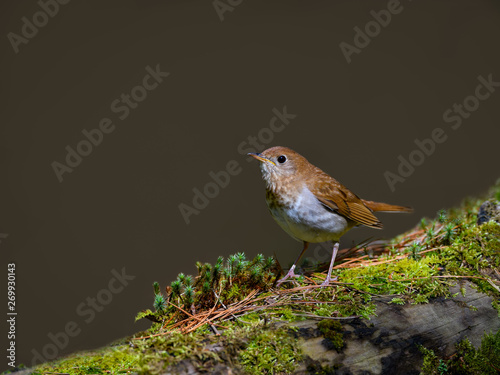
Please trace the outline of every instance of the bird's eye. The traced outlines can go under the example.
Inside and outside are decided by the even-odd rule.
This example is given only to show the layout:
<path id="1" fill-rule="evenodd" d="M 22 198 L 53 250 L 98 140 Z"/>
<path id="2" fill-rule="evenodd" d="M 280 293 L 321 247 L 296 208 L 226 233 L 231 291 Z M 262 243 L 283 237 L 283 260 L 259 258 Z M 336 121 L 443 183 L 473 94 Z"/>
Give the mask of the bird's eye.
<path id="1" fill-rule="evenodd" d="M 286 162 L 287 159 L 286 156 L 282 155 L 278 157 L 277 160 L 279 163 L 283 163 Z"/>

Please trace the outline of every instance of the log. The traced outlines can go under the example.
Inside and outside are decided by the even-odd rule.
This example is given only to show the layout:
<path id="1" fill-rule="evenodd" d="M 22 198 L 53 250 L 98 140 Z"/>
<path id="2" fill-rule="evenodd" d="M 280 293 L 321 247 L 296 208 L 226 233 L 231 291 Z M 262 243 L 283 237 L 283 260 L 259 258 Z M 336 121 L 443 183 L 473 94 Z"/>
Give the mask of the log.
<path id="1" fill-rule="evenodd" d="M 475 347 L 479 346 L 484 333 L 496 332 L 500 327 L 498 312 L 491 306 L 492 298 L 484 294 L 479 293 L 468 284 L 465 284 L 465 296 L 459 295 L 451 299 L 435 298 L 426 304 L 412 305 L 400 305 L 377 302 L 377 315 L 369 320 L 357 319 L 347 323 L 342 323 L 345 347 L 338 352 L 323 336 L 317 326 L 318 322 L 310 320 L 294 323 L 298 329 L 299 344 L 305 355 L 305 359 L 295 373 L 306 374 L 323 371 L 328 368 L 335 369 L 335 374 L 419 374 L 423 358 L 418 348 L 418 344 L 434 350 L 437 355 L 451 356 L 455 351 L 455 344 L 467 337 Z M 457 286 L 451 289 L 452 294 L 460 291 Z"/>

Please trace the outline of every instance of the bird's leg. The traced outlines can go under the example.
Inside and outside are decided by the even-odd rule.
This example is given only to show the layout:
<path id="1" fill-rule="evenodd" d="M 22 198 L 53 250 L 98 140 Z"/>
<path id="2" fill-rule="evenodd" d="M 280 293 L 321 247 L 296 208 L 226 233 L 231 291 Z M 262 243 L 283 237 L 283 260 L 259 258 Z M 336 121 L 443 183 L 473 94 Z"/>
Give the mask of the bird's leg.
<path id="1" fill-rule="evenodd" d="M 333 266 L 338 250 L 339 246 L 339 242 L 335 242 L 333 247 L 333 251 L 331 260 L 329 268 L 326 279 L 325 280 L 321 285 L 322 286 L 328 286 L 330 281 L 332 281 L 331 276 L 331 274 Z M 336 277 L 332 280 L 334 281 L 338 278 Z"/>
<path id="2" fill-rule="evenodd" d="M 296 265 L 299 261 L 308 247 L 309 243 L 304 241 L 304 247 L 302 251 L 296 260 L 293 265 L 288 272 L 286 276 L 278 281 L 277 286 L 278 286 L 289 278 L 294 278 L 299 276 L 297 275 L 295 275 L 294 272 Z"/>

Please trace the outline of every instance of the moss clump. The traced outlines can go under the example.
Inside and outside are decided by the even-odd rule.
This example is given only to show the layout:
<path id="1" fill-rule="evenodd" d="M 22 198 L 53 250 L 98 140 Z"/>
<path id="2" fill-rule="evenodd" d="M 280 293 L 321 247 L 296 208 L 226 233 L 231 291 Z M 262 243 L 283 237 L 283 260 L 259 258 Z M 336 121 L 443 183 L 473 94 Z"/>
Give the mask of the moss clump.
<path id="1" fill-rule="evenodd" d="M 35 370 L 34 374 L 55 373 L 66 373 L 71 375 L 136 373 L 159 374 L 169 371 L 175 372 L 175 366 L 184 359 L 189 359 L 197 370 L 210 372 L 218 362 L 232 368 L 241 369 L 250 374 L 291 373 L 303 357 L 287 327 L 266 327 L 266 321 L 254 313 L 246 317 L 251 323 L 241 326 L 227 323 L 227 328 L 218 336 L 214 335 L 205 327 L 188 334 L 174 331 L 167 335 L 161 335 L 142 340 L 130 340 L 127 345 L 120 345 L 93 352 L 84 352 L 59 360 L 39 366 Z"/>
<path id="2" fill-rule="evenodd" d="M 252 291 L 256 290 L 260 292 L 270 290 L 280 271 L 273 257 L 265 258 L 262 254 L 258 254 L 253 260 L 247 260 L 245 254 L 241 252 L 228 257 L 224 263 L 224 257 L 219 257 L 215 265 L 197 262 L 196 267 L 199 274 L 195 277 L 182 273 L 165 289 L 166 297 L 161 293 L 158 282 L 153 283 L 154 297 L 153 305 L 156 311 L 144 310 L 137 314 L 136 321 L 145 318 L 157 323 L 166 321 L 173 317 L 177 321 L 187 317 L 186 312 L 191 313 L 212 307 L 217 302 L 226 305 L 239 301 Z"/>
<path id="3" fill-rule="evenodd" d="M 239 353 L 240 362 L 248 374 L 265 374 L 288 373 L 293 371 L 302 357 L 300 352 L 297 348 L 296 340 L 292 336 L 282 329 L 276 330 L 264 330 L 250 338 L 249 342 L 245 349 Z"/>
<path id="4" fill-rule="evenodd" d="M 442 252 L 443 264 L 447 271 L 453 274 L 468 276 L 477 275 L 481 270 L 495 269 L 500 266 L 500 225 L 494 221 L 490 221 L 480 226 L 474 225 L 464 226 L 451 246 L 445 248 Z M 481 292 L 486 293 L 494 290 L 486 280 L 475 280 L 475 282 Z"/>
<path id="5" fill-rule="evenodd" d="M 440 375 L 444 374 L 471 375 L 494 375 L 500 373 L 500 330 L 494 334 L 485 334 L 479 348 L 475 349 L 468 339 L 466 338 L 459 342 L 456 346 L 457 351 L 455 355 L 446 360 L 440 358 L 431 350 L 421 346 L 418 348 L 424 356 L 421 375 Z"/>
<path id="6" fill-rule="evenodd" d="M 432 255 L 416 260 L 409 257 L 396 262 L 390 262 L 369 267 L 360 267 L 352 269 L 348 269 L 342 272 L 342 282 L 351 283 L 355 289 L 378 295 L 405 295 L 408 301 L 419 303 L 426 302 L 430 296 L 444 295 L 447 291 L 448 287 L 438 280 L 430 278 L 439 274 L 439 267 L 440 259 L 436 256 Z"/>
<path id="7" fill-rule="evenodd" d="M 435 354 L 433 350 L 428 349 L 422 346 L 419 346 L 419 350 L 424 356 L 421 375 L 442 375 L 447 373 L 448 369 L 446 364 L 443 360 L 438 358 Z"/>
<path id="8" fill-rule="evenodd" d="M 342 324 L 335 320 L 328 319 L 324 319 L 318 323 L 318 327 L 320 331 L 321 331 L 323 335 L 335 349 L 339 352 L 344 348 L 345 344 L 343 337 L 343 333 Z"/>
<path id="9" fill-rule="evenodd" d="M 134 352 L 139 353 L 138 370 L 142 373 L 156 374 L 161 373 L 170 365 L 174 365 L 181 360 L 187 358 L 192 358 L 198 360 L 197 365 L 201 366 L 206 362 L 211 360 L 216 362 L 220 360 L 216 353 L 204 349 L 211 340 L 205 340 L 208 330 L 205 328 L 189 334 L 183 334 L 179 332 L 172 332 L 168 335 L 156 336 L 146 340 L 132 340 L 131 345 Z"/>
<path id="10" fill-rule="evenodd" d="M 65 373 L 73 375 L 96 374 L 116 374 L 136 370 L 140 360 L 139 354 L 135 353 L 125 346 L 118 346 L 120 347 L 110 348 L 93 352 L 79 353 L 70 357 L 64 358 L 51 363 L 45 364 L 37 367 L 33 373 L 36 374 L 54 373 L 55 369 L 60 373 Z"/>

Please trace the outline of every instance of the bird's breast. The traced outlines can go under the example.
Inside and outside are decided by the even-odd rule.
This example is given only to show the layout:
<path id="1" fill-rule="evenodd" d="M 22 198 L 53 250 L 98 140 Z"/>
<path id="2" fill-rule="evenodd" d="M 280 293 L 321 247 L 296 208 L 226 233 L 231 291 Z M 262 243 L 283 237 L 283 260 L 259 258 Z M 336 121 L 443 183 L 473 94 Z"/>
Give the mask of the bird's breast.
<path id="1" fill-rule="evenodd" d="M 271 214 L 276 221 L 289 235 L 298 240 L 314 243 L 319 242 L 332 241 L 338 241 L 343 234 L 352 227 L 352 223 L 342 216 L 332 211 L 325 208 L 305 185 L 294 194 L 281 194 L 275 191 L 267 191 L 266 200 Z"/>

